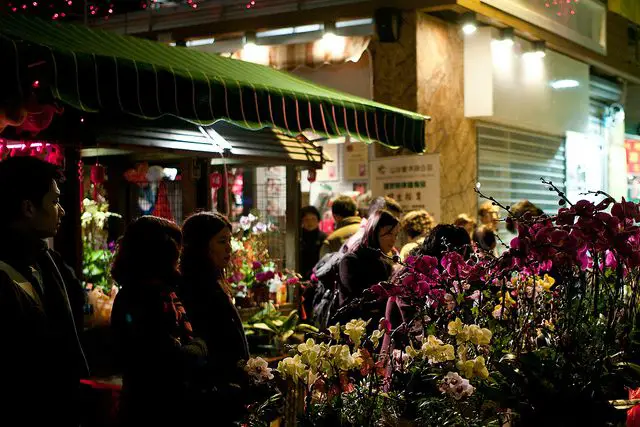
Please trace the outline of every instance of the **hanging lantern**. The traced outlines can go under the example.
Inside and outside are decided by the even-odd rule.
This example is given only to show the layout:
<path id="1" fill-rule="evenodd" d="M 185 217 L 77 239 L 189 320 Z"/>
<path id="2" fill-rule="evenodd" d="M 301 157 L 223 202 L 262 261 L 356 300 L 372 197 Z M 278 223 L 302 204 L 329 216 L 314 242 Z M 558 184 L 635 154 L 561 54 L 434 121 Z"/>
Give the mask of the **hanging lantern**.
<path id="1" fill-rule="evenodd" d="M 210 185 L 211 189 L 216 190 L 220 189 L 222 186 L 222 174 L 219 172 L 214 172 L 210 174 Z"/>
<path id="2" fill-rule="evenodd" d="M 310 183 L 314 183 L 316 180 L 317 169 L 310 169 L 308 172 L 308 178 L 307 178 Z"/>
<path id="3" fill-rule="evenodd" d="M 97 164 L 91 166 L 91 182 L 95 185 L 101 185 L 105 180 L 106 174 L 106 170 L 104 166 L 98 163 L 95 163 Z"/>
<path id="4" fill-rule="evenodd" d="M 98 163 L 91 166 L 90 180 L 93 185 L 93 199 L 97 201 L 98 192 L 98 188 L 104 183 L 106 175 L 106 170 L 104 166 Z"/>

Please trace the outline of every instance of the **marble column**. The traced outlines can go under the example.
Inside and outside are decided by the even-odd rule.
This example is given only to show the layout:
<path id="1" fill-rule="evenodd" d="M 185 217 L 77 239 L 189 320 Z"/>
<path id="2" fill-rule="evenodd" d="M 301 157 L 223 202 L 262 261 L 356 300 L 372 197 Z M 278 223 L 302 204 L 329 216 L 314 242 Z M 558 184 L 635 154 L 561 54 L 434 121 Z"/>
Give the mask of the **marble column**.
<path id="1" fill-rule="evenodd" d="M 463 65 L 464 41 L 458 26 L 440 20 L 418 11 L 404 12 L 399 42 L 393 43 L 372 42 L 370 47 L 373 59 L 374 100 L 432 116 L 426 131 L 427 153 L 439 153 L 441 166 L 441 222 L 450 223 L 459 213 L 467 213 L 474 217 L 477 210 L 477 198 L 473 190 L 477 177 L 477 146 L 475 122 L 464 117 L 464 88 Z M 376 157 L 410 154 L 403 150 L 390 150 L 383 147 L 376 147 Z"/>

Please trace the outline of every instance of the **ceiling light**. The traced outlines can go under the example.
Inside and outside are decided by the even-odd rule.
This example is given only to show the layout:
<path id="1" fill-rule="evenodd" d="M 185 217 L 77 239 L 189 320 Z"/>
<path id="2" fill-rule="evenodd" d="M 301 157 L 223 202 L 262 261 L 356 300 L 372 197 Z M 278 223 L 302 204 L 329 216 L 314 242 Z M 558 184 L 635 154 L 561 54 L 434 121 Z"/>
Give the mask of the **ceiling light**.
<path id="1" fill-rule="evenodd" d="M 504 45 L 507 46 L 513 46 L 515 37 L 514 30 L 513 28 L 505 28 L 500 31 L 500 35 L 499 42 Z"/>
<path id="2" fill-rule="evenodd" d="M 546 43 L 543 41 L 538 41 L 533 43 L 533 50 L 524 54 L 525 55 L 532 58 L 544 58 L 546 55 Z"/>
<path id="3" fill-rule="evenodd" d="M 580 84 L 577 80 L 571 79 L 561 79 L 563 80 L 559 80 L 551 82 L 550 84 L 553 89 L 559 89 L 574 88 L 579 86 Z"/>
<path id="4" fill-rule="evenodd" d="M 243 38 L 243 46 L 246 47 L 252 47 L 256 45 L 256 33 L 254 32 L 246 32 Z"/>
<path id="5" fill-rule="evenodd" d="M 335 22 L 326 22 L 325 24 L 324 22 L 323 34 L 323 38 L 326 39 L 330 39 L 335 38 L 336 34 L 336 26 Z"/>
<path id="6" fill-rule="evenodd" d="M 476 17 L 474 13 L 467 13 L 461 16 L 460 23 L 462 27 L 462 30 L 465 35 L 470 35 L 476 32 L 478 27 Z"/>

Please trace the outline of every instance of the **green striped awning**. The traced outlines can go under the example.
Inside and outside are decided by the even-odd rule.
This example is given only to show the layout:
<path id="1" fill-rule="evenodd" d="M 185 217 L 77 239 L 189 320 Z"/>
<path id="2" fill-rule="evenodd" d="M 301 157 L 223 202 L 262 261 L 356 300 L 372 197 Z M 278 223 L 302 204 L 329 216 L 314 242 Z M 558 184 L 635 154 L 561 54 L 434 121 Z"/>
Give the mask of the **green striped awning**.
<path id="1" fill-rule="evenodd" d="M 50 91 L 53 97 L 78 109 L 89 112 L 122 112 L 143 118 L 156 119 L 166 115 L 172 115 L 198 124 L 209 125 L 219 120 L 224 120 L 249 129 L 274 127 L 292 136 L 306 130 L 326 136 L 348 135 L 365 142 L 377 141 L 391 147 L 405 147 L 415 152 L 423 152 L 425 148 L 425 128 L 427 117 L 374 102 L 314 84 L 286 73 L 255 64 L 182 48 L 172 47 L 155 42 L 74 25 L 43 21 L 18 15 L 0 16 L 0 98 L 9 91 L 20 91 L 19 96 L 28 92 L 37 80 L 38 91 Z"/>

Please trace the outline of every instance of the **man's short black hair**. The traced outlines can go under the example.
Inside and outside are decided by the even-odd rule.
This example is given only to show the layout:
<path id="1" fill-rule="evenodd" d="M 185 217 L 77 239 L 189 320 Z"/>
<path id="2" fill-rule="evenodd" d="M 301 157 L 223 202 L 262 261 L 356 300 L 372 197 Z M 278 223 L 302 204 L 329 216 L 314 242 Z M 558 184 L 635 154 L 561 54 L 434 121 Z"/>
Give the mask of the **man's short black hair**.
<path id="1" fill-rule="evenodd" d="M 44 196 L 50 191 L 53 180 L 60 181 L 62 177 L 60 170 L 57 166 L 34 157 L 26 156 L 8 158 L 0 162 L 0 222 L 5 223 L 21 218 L 21 205 L 24 200 L 29 200 L 37 206 L 41 206 Z"/>
<path id="2" fill-rule="evenodd" d="M 332 213 L 339 216 L 344 218 L 348 217 L 355 216 L 357 211 L 357 206 L 355 201 L 351 197 L 347 196 L 339 196 L 333 201 L 332 206 Z"/>
<path id="3" fill-rule="evenodd" d="M 319 213 L 318 209 L 314 206 L 309 205 L 309 206 L 302 207 L 300 213 L 300 218 L 302 219 L 307 215 L 311 215 L 309 214 L 316 216 L 319 221 L 321 220 L 320 211 Z"/>

